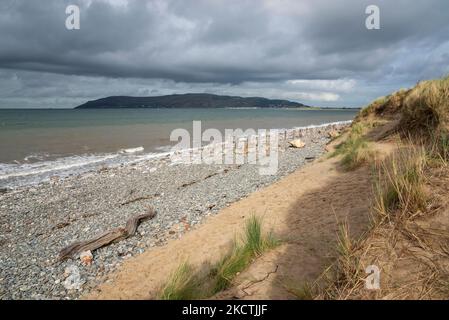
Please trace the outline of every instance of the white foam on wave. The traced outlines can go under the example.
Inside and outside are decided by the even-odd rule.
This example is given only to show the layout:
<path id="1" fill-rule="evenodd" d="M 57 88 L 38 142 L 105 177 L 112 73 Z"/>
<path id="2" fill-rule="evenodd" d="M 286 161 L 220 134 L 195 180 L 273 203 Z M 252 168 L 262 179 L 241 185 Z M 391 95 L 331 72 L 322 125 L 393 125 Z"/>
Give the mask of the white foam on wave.
<path id="1" fill-rule="evenodd" d="M 168 152 L 173 149 L 171 148 L 174 146 L 170 145 L 165 145 L 163 146 L 159 146 L 155 148 L 156 151 L 161 152 Z"/>
<path id="2" fill-rule="evenodd" d="M 131 154 L 134 153 L 142 152 L 144 151 L 144 147 L 140 146 L 140 147 L 124 149 L 120 150 L 119 153 Z"/>
<path id="3" fill-rule="evenodd" d="M 346 121 L 339 121 L 335 122 L 325 123 L 318 125 L 314 125 L 314 124 L 307 126 L 299 127 L 295 127 L 295 129 L 302 129 L 319 128 L 326 127 L 336 125 L 348 125 L 352 123 L 354 121 L 352 120 L 348 120 Z"/>
<path id="4" fill-rule="evenodd" d="M 98 155 L 85 155 L 65 157 L 53 160 L 49 160 L 32 163 L 18 163 L 8 164 L 0 163 L 0 186 L 3 187 L 13 188 L 30 185 L 35 185 L 49 180 L 54 176 L 61 178 L 65 178 L 71 175 L 86 174 L 89 172 L 95 172 L 98 168 L 103 166 L 110 167 L 116 167 L 122 165 L 126 165 L 159 159 L 170 155 L 172 152 L 156 153 L 148 153 L 142 154 L 141 149 L 130 152 L 123 153 L 121 150 L 116 153 Z"/>
<path id="5" fill-rule="evenodd" d="M 174 153 L 171 150 L 170 152 L 154 153 L 149 153 L 140 155 L 135 157 L 131 159 L 127 159 L 124 163 L 125 165 L 128 164 L 132 164 L 146 161 L 155 160 L 169 156 Z"/>
<path id="6" fill-rule="evenodd" d="M 324 128 L 332 126 L 342 126 L 351 124 L 354 121 L 350 120 L 346 120 L 348 121 L 341 121 L 325 123 L 320 124 L 316 125 L 317 124 L 313 124 L 306 126 L 302 126 L 290 128 L 283 128 L 271 129 L 266 129 L 266 131 L 261 133 L 262 137 L 270 134 L 270 131 L 277 132 L 296 130 L 303 130 L 319 128 Z M 259 133 L 255 135 L 244 135 L 238 136 L 235 138 L 248 138 L 253 137 L 259 135 Z"/>
<path id="7" fill-rule="evenodd" d="M 162 146 L 155 149 L 165 152 L 143 153 L 144 147 L 129 148 L 120 150 L 116 153 L 104 154 L 98 154 L 64 157 L 53 160 L 45 160 L 32 163 L 22 163 L 6 164 L 0 163 L 0 186 L 4 186 L 12 188 L 21 186 L 37 184 L 44 181 L 48 181 L 52 176 L 56 175 L 62 177 L 66 177 L 72 174 L 81 174 L 96 169 L 100 165 L 113 166 L 133 164 L 147 161 L 156 160 L 178 153 L 186 152 L 204 148 L 204 146 L 197 148 L 191 148 L 184 150 L 175 149 L 171 146 Z M 293 129 L 305 129 L 320 128 L 335 125 L 349 125 L 352 121 L 342 121 L 299 127 Z M 30 155 L 25 161 L 32 159 L 38 159 L 41 155 Z M 278 130 L 292 130 L 290 129 L 275 129 Z M 43 159 L 49 155 L 42 155 Z M 224 141 L 219 144 L 224 144 Z"/>
<path id="8" fill-rule="evenodd" d="M 36 161 L 43 161 L 51 156 L 47 153 L 33 153 L 27 156 L 23 159 L 26 162 L 38 160 Z M 16 163 L 21 163 L 17 161 Z"/>
<path id="9" fill-rule="evenodd" d="M 71 169 L 84 166 L 89 164 L 93 164 L 115 158 L 119 155 L 116 154 L 111 154 L 102 156 L 96 155 L 67 157 L 49 161 L 45 161 L 28 164 L 29 163 L 21 164 L 0 164 L 0 180 L 2 180 L 14 177 L 19 177 L 38 174 L 42 174 L 54 171 L 58 171 Z"/>

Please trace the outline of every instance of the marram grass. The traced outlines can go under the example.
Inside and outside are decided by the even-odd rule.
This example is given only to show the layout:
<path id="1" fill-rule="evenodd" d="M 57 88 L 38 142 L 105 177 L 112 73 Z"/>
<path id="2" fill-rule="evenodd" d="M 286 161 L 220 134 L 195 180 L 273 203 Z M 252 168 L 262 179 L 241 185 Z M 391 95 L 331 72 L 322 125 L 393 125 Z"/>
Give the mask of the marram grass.
<path id="1" fill-rule="evenodd" d="M 158 296 L 160 299 L 169 300 L 181 300 L 202 299 L 210 297 L 219 292 L 229 287 L 236 276 L 247 268 L 255 259 L 266 251 L 278 245 L 279 241 L 274 238 L 273 233 L 263 234 L 261 219 L 253 215 L 245 222 L 245 228 L 241 241 L 234 240 L 229 252 L 222 257 L 215 265 L 211 266 L 207 272 L 201 271 L 195 271 L 193 267 L 186 262 L 182 263 L 170 276 L 166 283 L 162 288 Z"/>

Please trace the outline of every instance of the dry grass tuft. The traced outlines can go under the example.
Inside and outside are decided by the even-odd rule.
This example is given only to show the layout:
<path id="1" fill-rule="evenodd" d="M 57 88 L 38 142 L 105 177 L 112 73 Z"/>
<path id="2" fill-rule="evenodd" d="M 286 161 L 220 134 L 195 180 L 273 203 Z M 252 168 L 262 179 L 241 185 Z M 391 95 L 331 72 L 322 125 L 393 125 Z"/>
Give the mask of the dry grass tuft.
<path id="1" fill-rule="evenodd" d="M 424 170 L 427 159 L 425 150 L 423 146 L 419 146 L 409 145 L 409 146 L 400 148 L 388 158 L 379 165 L 377 178 L 375 180 L 375 204 L 374 208 L 381 220 L 391 220 L 392 218 L 401 219 L 407 217 L 413 217 L 418 215 L 425 211 L 428 197 L 424 187 L 425 180 L 424 175 Z"/>
<path id="2" fill-rule="evenodd" d="M 360 122 L 362 119 L 382 117 L 391 117 L 395 115 L 402 110 L 404 100 L 407 96 L 411 90 L 406 89 L 402 89 L 392 94 L 384 97 L 378 98 L 366 107 L 361 110 L 357 116 L 355 120 Z"/>
<path id="3" fill-rule="evenodd" d="M 402 117 L 400 125 L 402 129 L 409 132 L 420 133 L 441 132 L 445 133 L 449 132 L 449 77 L 440 79 L 420 82 L 416 87 L 411 90 L 404 101 L 404 105 L 402 109 Z"/>
<path id="4" fill-rule="evenodd" d="M 285 290 L 290 293 L 294 296 L 299 300 L 313 300 L 315 295 L 314 290 L 314 285 L 309 283 L 299 284 L 301 285 L 284 284 L 284 286 Z"/>
<path id="5" fill-rule="evenodd" d="M 347 223 L 340 224 L 337 247 L 338 257 L 335 263 L 325 270 L 321 277 L 325 279 L 325 288 L 316 285 L 317 289 L 314 291 L 318 292 L 316 298 L 321 299 L 344 300 L 351 296 L 354 292 L 363 288 L 365 275 L 364 270 L 361 265 L 361 256 L 360 251 L 362 247 L 363 241 L 362 239 L 356 241 L 350 238 L 349 228 Z"/>
<path id="6" fill-rule="evenodd" d="M 433 132 L 428 134 L 431 138 L 426 148 L 430 161 L 431 160 L 437 161 L 439 164 L 447 167 L 449 162 L 449 134 L 441 132 L 437 133 Z"/>

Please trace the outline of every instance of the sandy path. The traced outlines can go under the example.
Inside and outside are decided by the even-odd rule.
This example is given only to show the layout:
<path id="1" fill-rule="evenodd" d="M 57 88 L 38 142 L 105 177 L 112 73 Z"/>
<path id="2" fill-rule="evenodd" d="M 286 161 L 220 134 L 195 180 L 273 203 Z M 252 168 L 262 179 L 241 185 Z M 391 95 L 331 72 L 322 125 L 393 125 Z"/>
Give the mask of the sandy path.
<path id="1" fill-rule="evenodd" d="M 308 165 L 274 184 L 224 209 L 218 214 L 209 218 L 197 228 L 189 232 L 180 239 L 170 241 L 166 246 L 148 250 L 142 254 L 125 262 L 117 272 L 109 276 L 108 280 L 84 298 L 91 299 L 151 299 L 160 286 L 185 258 L 192 264 L 198 266 L 207 261 L 213 262 L 218 260 L 227 249 L 235 235 L 241 232 L 246 217 L 253 214 L 263 217 L 265 229 L 272 229 L 277 236 L 283 240 L 283 244 L 260 258 L 236 279 L 236 286 L 218 296 L 218 298 L 247 297 L 254 299 L 283 299 L 294 298 L 287 288 L 297 287 L 317 278 L 335 255 L 337 232 L 339 223 L 347 220 L 352 236 L 359 236 L 368 226 L 371 192 L 370 171 L 366 166 L 351 172 L 343 172 L 338 169 L 337 159 L 328 159 L 324 158 Z"/>

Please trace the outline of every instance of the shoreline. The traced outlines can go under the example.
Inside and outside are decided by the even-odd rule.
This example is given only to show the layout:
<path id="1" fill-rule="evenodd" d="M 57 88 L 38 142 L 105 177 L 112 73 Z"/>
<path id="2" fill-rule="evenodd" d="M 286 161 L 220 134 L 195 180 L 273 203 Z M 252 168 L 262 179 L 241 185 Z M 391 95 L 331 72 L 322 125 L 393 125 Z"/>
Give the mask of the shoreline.
<path id="1" fill-rule="evenodd" d="M 15 164 L 5 163 L 0 163 L 0 165 L 5 166 L 6 173 L 0 174 L 0 189 L 5 191 L 19 191 L 30 186 L 38 187 L 43 184 L 50 183 L 55 180 L 71 178 L 77 176 L 93 173 L 106 167 L 112 168 L 115 167 L 132 165 L 134 163 L 140 163 L 150 161 L 159 162 L 168 156 L 172 156 L 175 151 L 170 150 L 173 146 L 169 145 L 154 147 L 161 152 L 142 152 L 145 150 L 140 146 L 121 149 L 111 153 L 98 153 L 74 155 L 29 163 L 19 163 Z M 339 126 L 349 124 L 352 120 L 325 123 L 317 125 L 300 126 L 291 128 L 270 129 L 277 131 L 282 135 L 284 133 L 289 134 L 295 130 L 303 130 L 318 129 L 333 126 Z M 15 165 L 19 166 L 18 170 L 9 172 L 7 168 Z M 178 150 L 177 152 L 193 151 L 197 149 L 192 148 L 188 150 Z M 211 146 L 206 144 L 199 149 L 201 150 Z M 245 136 L 235 136 L 236 141 Z M 32 158 L 36 156 L 33 154 L 27 157 Z"/>
<path id="2" fill-rule="evenodd" d="M 327 125 L 304 131 L 302 139 L 307 145 L 301 149 L 286 148 L 279 153 L 279 169 L 275 176 L 260 176 L 256 165 L 188 165 L 182 164 L 168 165 L 169 159 L 163 159 L 155 165 L 153 161 L 146 161 L 115 168 L 108 168 L 87 174 L 49 182 L 36 186 L 26 187 L 0 195 L 1 202 L 0 209 L 2 220 L 0 239 L 1 283 L 0 299 L 76 299 L 101 283 L 103 278 L 131 257 L 143 253 L 146 249 L 163 245 L 170 239 L 178 238 L 201 223 L 205 218 L 260 189 L 269 185 L 288 175 L 325 152 L 324 148 L 329 141 L 329 130 L 334 126 Z M 122 226 L 130 216 L 142 213 L 150 206 L 157 210 L 157 217 L 141 224 L 136 235 L 130 238 L 94 251 L 94 263 L 90 266 L 82 266 L 78 258 L 60 263 L 54 263 L 59 250 L 75 241 L 86 240 L 112 228 Z M 64 284 L 66 267 L 76 265 L 80 271 L 82 290 L 66 290 Z M 139 198 L 143 200 L 127 202 Z"/>
<path id="3" fill-rule="evenodd" d="M 181 238 L 169 241 L 166 246 L 154 248 L 124 262 L 119 269 L 106 277 L 103 283 L 81 298 L 88 300 L 149 300 L 161 298 L 161 288 L 170 283 L 174 273 L 183 265 L 187 264 L 193 275 L 200 283 L 196 291 L 203 299 L 220 300 L 276 300 L 305 299 L 302 289 L 307 284 L 313 284 L 334 261 L 338 256 L 339 231 L 345 222 L 351 232 L 351 238 L 357 239 L 365 233 L 369 225 L 372 190 L 369 167 L 365 166 L 353 171 L 340 170 L 340 157 L 328 157 L 328 153 L 314 161 L 309 163 L 270 185 L 221 210 L 219 214 L 209 217 L 207 221 Z M 245 235 L 245 222 L 252 217 L 257 217 L 262 227 L 262 234 L 270 233 L 279 241 L 278 245 L 267 250 L 252 260 L 249 265 L 231 277 L 233 281 L 223 290 L 209 295 L 207 288 L 208 279 L 214 277 L 208 273 L 228 255 L 235 239 Z M 326 145 L 327 152 L 332 152 L 335 148 L 348 134 L 344 134 Z M 387 142 L 380 149 L 390 146 Z"/>

